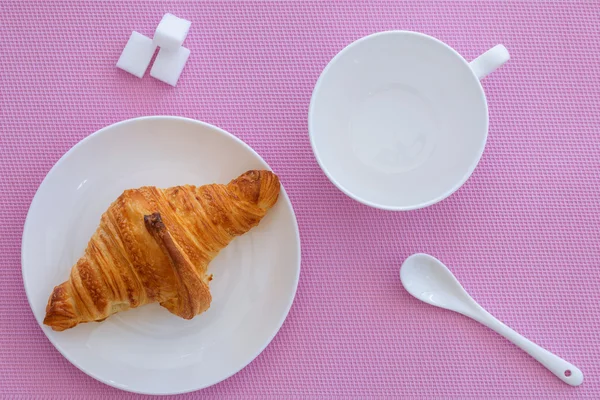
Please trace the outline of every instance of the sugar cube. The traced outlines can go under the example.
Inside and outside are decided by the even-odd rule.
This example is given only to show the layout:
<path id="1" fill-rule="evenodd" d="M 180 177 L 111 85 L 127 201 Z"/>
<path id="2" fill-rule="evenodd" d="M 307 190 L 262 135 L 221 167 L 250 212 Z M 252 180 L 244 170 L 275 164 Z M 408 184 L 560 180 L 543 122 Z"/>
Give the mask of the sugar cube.
<path id="1" fill-rule="evenodd" d="M 116 65 L 117 67 L 130 73 L 140 78 L 142 78 L 147 68 L 156 49 L 156 46 L 151 39 L 135 31 L 133 31 Z"/>
<path id="2" fill-rule="evenodd" d="M 154 36 L 154 43 L 158 46 L 165 49 L 174 51 L 178 49 L 183 43 L 188 34 L 190 28 L 191 22 L 187 20 L 179 18 L 167 12 L 163 17 L 156 29 Z"/>
<path id="3" fill-rule="evenodd" d="M 150 72 L 150 75 L 155 78 L 170 85 L 175 86 L 190 55 L 190 50 L 184 47 L 180 47 L 173 51 L 161 48 L 155 60 Z"/>

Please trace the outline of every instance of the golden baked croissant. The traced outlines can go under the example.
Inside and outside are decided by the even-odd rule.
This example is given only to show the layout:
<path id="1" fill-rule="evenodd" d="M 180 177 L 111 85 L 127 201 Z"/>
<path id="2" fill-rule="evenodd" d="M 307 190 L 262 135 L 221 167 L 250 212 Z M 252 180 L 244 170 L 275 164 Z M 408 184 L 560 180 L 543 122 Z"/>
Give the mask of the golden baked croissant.
<path id="1" fill-rule="evenodd" d="M 125 191 L 102 216 L 100 224 L 88 244 L 84 254 L 72 268 L 69 279 L 55 288 L 48 301 L 44 323 L 59 331 L 74 327 L 79 323 L 103 320 L 117 312 L 156 302 L 174 314 L 188 320 L 208 309 L 211 299 L 208 283 L 213 277 L 206 274 L 208 264 L 231 240 L 256 226 L 267 212 L 277 201 L 280 189 L 278 177 L 273 172 L 252 170 L 243 174 L 226 185 L 214 184 L 197 187 L 188 185 L 162 189 L 147 187 Z"/>

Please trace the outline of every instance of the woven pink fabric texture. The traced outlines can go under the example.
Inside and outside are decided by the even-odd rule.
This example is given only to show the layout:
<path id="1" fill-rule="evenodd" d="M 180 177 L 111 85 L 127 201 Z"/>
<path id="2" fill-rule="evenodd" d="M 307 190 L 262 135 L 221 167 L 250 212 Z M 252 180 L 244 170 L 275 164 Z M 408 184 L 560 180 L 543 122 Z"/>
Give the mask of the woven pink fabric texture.
<path id="1" fill-rule="evenodd" d="M 1 1 L 0 10 L 0 398 L 138 397 L 101 384 L 78 370 L 55 351 L 34 320 L 23 289 L 20 260 L 21 234 L 29 204 L 46 173 L 71 146 L 100 128 L 128 118 L 145 115 L 180 115 L 212 123 L 241 138 L 259 152 L 281 177 L 296 210 L 302 239 L 302 269 L 297 297 L 284 326 L 268 348 L 244 370 L 218 385 L 180 398 L 281 397 L 542 398 L 600 398 L 600 2 L 384 2 L 362 1 L 323 2 L 71 1 Z M 484 157 L 466 185 L 444 202 L 415 212 L 395 213 L 371 209 L 346 197 L 327 180 L 312 155 L 307 132 L 307 112 L 312 89 L 325 64 L 348 43 L 365 35 L 389 29 L 419 30 L 445 41 L 469 60 L 496 44 L 504 43 L 513 59 L 482 82 L 489 102 L 490 130 Z M 578 389 L 564 384 L 527 355 L 495 333 L 462 316 L 421 303 L 402 290 L 398 272 L 403 259 L 415 252 L 429 252 L 444 261 L 478 302 L 520 333 L 581 368 L 586 380 Z M 162 15 L 167 12 L 194 21 L 185 45 L 192 53 L 176 89 L 147 76 L 140 80 L 114 67 L 132 29 L 151 36 Z"/>

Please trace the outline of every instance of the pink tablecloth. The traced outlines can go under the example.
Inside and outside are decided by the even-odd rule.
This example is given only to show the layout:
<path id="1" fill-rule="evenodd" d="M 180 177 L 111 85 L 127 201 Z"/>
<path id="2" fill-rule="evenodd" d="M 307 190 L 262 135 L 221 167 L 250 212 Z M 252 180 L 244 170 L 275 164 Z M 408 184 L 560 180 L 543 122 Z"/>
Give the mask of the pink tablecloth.
<path id="1" fill-rule="evenodd" d="M 96 382 L 66 361 L 51 345 L 34 320 L 23 289 L 20 268 L 20 239 L 30 200 L 50 167 L 76 142 L 108 124 L 140 115 L 169 114 L 191 117 L 218 125 L 247 142 L 280 174 L 295 206 L 301 231 L 303 258 L 298 294 L 287 321 L 270 346 L 248 367 L 225 382 L 187 397 L 305 396 L 352 397 L 378 396 L 440 398 L 495 397 L 600 398 L 600 3 L 446 2 L 230 2 L 154 1 L 34 2 L 2 0 L 0 12 L 0 396 L 133 396 Z M 307 109 L 313 85 L 329 59 L 350 42 L 369 33 L 390 29 L 417 30 L 439 37 L 470 59 L 498 43 L 504 43 L 512 55 L 511 61 L 484 81 L 490 109 L 490 136 L 482 162 L 466 185 L 449 199 L 427 209 L 405 213 L 381 212 L 351 201 L 326 179 L 312 156 L 307 133 Z M 459 315 L 422 304 L 403 291 L 398 278 L 399 265 L 409 255 L 422 250 L 445 260 L 479 303 L 524 335 L 580 367 L 587 379 L 579 389 L 565 385 L 521 351 L 491 331 Z M 148 77 L 141 80 L 113 67 L 132 29 L 150 36 L 165 11 L 194 21 L 186 44 L 192 54 L 176 89 Z"/>

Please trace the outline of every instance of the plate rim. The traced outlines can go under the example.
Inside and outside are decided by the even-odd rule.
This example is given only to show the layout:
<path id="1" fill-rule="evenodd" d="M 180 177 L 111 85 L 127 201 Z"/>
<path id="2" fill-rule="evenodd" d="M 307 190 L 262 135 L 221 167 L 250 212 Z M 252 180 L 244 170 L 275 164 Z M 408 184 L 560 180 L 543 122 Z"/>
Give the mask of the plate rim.
<path id="1" fill-rule="evenodd" d="M 25 239 L 32 223 L 30 219 L 33 207 L 40 201 L 38 195 L 43 186 L 47 183 L 48 178 L 68 157 L 93 137 L 99 136 L 105 132 L 118 126 L 148 120 L 170 120 L 181 121 L 196 124 L 214 131 L 221 135 L 229 137 L 249 151 L 266 165 L 268 169 L 272 170 L 269 164 L 251 147 L 239 138 L 225 130 L 209 123 L 187 117 L 167 115 L 153 115 L 136 117 L 116 122 L 102 128 L 85 137 L 75 144 L 60 157 L 46 174 L 44 178 L 37 188 L 29 206 L 25 220 L 21 240 L 21 274 L 24 288 L 28 303 L 34 319 L 48 340 L 60 354 L 74 366 L 88 376 L 111 387 L 127 392 L 148 395 L 174 395 L 195 392 L 215 385 L 228 379 L 242 370 L 255 360 L 269 345 L 282 328 L 294 302 L 298 289 L 301 266 L 301 245 L 299 228 L 296 214 L 291 201 L 282 183 L 281 182 L 280 201 L 283 199 L 290 208 L 294 227 L 295 241 L 297 249 L 296 272 L 294 279 L 294 287 L 285 310 L 273 332 L 255 354 L 241 364 L 233 368 L 234 372 L 215 381 L 207 384 L 202 384 L 195 388 L 182 390 L 168 391 L 153 391 L 135 390 L 114 384 L 109 380 L 100 377 L 93 372 L 86 370 L 69 357 L 65 352 L 48 334 L 41 323 L 37 320 L 31 300 L 25 275 L 24 259 L 25 255 Z"/>

